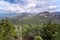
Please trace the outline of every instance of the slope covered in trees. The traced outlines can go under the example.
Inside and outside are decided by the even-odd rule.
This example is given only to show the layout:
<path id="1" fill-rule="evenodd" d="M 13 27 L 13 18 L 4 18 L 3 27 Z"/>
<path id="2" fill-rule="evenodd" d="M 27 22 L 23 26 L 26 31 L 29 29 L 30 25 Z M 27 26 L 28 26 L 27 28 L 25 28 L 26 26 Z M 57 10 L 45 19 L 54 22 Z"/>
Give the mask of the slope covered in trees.
<path id="1" fill-rule="evenodd" d="M 16 25 L 16 24 L 13 24 L 10 19 L 10 21 L 7 18 L 4 18 L 4 19 L 0 20 L 0 40 L 17 40 L 18 39 L 18 40 L 60 40 L 60 22 L 59 23 L 56 23 L 56 21 L 54 21 L 56 18 L 55 18 L 55 15 L 50 17 L 50 14 L 48 14 L 48 11 L 47 14 L 44 14 L 44 13 L 46 13 L 45 11 L 44 13 L 38 15 L 38 14 L 34 16 L 28 17 L 28 18 L 25 18 L 18 21 L 16 20 L 17 23 L 19 24 Z M 42 15 L 41 17 L 40 15 Z M 43 15 L 42 14 L 43 14 Z M 44 15 L 44 16 L 43 16 Z M 21 38 L 21 39 L 20 39 Z"/>

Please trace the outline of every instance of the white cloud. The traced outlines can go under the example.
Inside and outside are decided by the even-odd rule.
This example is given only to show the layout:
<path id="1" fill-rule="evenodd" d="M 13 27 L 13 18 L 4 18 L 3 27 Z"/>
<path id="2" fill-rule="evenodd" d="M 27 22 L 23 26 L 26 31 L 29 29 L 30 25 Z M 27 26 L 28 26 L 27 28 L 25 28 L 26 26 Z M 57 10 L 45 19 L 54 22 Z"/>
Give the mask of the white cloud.
<path id="1" fill-rule="evenodd" d="M 58 7 L 53 5 L 48 7 L 50 8 L 51 9 Z"/>
<path id="2" fill-rule="evenodd" d="M 0 10 L 2 10 L 8 12 L 20 12 L 24 11 L 21 6 L 20 8 L 20 5 L 14 4 L 8 3 L 10 2 L 0 1 Z"/>
<path id="3" fill-rule="evenodd" d="M 56 0 L 55 1 L 53 0 L 54 1 L 50 0 L 15 0 L 16 4 L 7 2 L 2 0 L 1 2 L 0 0 L 0 10 L 8 12 L 19 12 L 17 13 L 24 12 L 28 12 L 37 13 L 37 12 L 49 10 L 50 11 L 57 8 L 58 6 L 55 5 Z"/>
<path id="4" fill-rule="evenodd" d="M 49 11 L 52 11 L 57 9 L 59 7 L 55 5 L 50 5 L 48 8 Z"/>

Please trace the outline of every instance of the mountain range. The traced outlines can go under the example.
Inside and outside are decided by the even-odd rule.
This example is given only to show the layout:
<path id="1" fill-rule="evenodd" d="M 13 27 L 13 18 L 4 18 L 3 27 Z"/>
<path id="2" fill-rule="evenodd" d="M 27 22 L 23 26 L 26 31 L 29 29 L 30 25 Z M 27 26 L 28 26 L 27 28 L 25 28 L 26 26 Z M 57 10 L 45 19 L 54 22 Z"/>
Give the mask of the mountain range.
<path id="1" fill-rule="evenodd" d="M 11 20 L 13 23 L 18 24 L 31 24 L 29 23 L 35 24 L 39 24 L 45 22 L 49 20 L 52 20 L 54 22 L 60 23 L 60 12 L 50 12 L 44 11 L 46 12 L 35 13 L 37 14 L 32 13 L 28 13 L 24 12 L 25 13 L 5 13 L 7 14 L 3 13 L 3 15 L 1 12 L 0 16 L 0 20 L 2 18 L 8 17 L 10 21 Z"/>

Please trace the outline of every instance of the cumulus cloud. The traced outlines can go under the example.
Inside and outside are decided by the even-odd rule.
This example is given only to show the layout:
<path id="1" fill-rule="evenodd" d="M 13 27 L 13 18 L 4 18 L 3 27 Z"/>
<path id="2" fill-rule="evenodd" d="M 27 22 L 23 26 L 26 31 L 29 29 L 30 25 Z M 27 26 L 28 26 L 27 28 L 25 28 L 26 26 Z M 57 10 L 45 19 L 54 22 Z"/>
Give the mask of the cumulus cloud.
<path id="1" fill-rule="evenodd" d="M 20 12 L 25 11 L 21 8 L 23 7 L 20 7 L 20 6 L 16 4 L 12 4 L 8 2 L 2 1 L 0 1 L 0 10 L 8 12 Z"/>
<path id="2" fill-rule="evenodd" d="M 49 11 L 56 10 L 58 6 L 57 4 L 56 6 L 56 1 L 58 0 L 0 0 L 0 11 L 12 12 L 16 12 L 19 13 L 24 12 L 37 13 L 43 11 L 47 11 L 48 10 Z"/>

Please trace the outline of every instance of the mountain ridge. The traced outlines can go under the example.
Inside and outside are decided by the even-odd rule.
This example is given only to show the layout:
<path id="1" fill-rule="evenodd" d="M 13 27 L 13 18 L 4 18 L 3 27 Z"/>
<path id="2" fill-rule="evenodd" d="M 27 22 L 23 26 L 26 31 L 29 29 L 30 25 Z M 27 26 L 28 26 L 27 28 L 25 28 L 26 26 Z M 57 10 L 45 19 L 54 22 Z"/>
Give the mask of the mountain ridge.
<path id="1" fill-rule="evenodd" d="M 16 16 L 14 20 L 14 18 L 11 19 L 11 21 L 17 24 L 30 24 L 28 23 L 37 24 L 35 23 L 39 24 L 38 23 L 46 22 L 50 19 L 53 20 L 53 21 L 58 23 L 59 21 L 60 23 L 60 15 L 56 15 L 55 13 L 51 12 L 40 12 L 42 13 L 38 13 L 30 16 L 27 16 L 31 14 L 24 13 L 20 16 Z M 23 16 L 22 17 L 22 15 L 23 15 Z M 16 17 L 17 17 L 17 18 L 16 19 Z"/>

